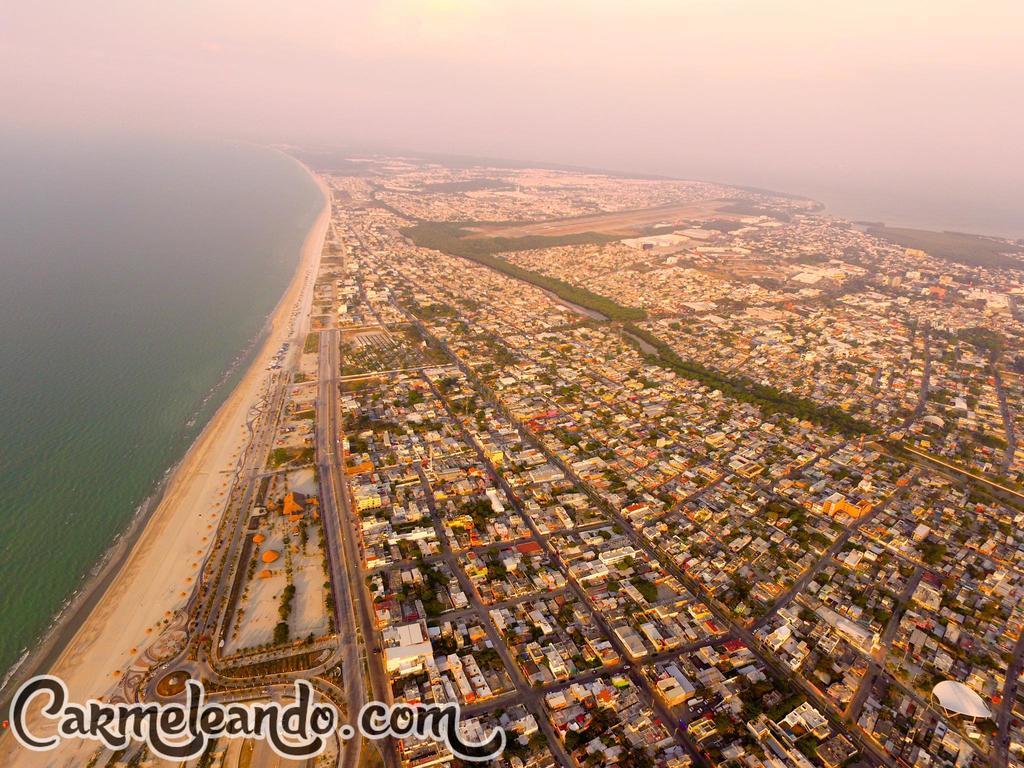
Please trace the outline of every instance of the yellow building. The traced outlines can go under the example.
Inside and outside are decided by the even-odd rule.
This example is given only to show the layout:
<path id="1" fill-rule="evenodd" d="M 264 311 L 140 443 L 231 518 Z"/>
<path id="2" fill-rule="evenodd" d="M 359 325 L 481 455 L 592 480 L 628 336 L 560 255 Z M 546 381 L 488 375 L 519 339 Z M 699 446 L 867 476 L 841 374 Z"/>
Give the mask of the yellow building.
<path id="1" fill-rule="evenodd" d="M 823 514 L 833 517 L 844 515 L 857 519 L 868 513 L 872 507 L 870 502 L 863 500 L 856 504 L 849 502 L 843 494 L 837 492 L 823 501 L 821 510 Z"/>

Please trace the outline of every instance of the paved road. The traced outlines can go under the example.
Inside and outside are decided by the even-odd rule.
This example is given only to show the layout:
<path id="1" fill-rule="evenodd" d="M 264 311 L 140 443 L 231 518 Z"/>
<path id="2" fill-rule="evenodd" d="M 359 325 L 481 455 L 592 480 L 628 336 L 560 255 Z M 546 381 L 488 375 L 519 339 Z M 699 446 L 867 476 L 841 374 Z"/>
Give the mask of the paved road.
<path id="1" fill-rule="evenodd" d="M 1009 727 L 1012 716 L 1012 712 L 1019 688 L 1019 679 L 1024 668 L 1024 633 L 1022 633 L 1014 647 L 1012 658 L 1006 673 L 1004 688 L 1002 694 L 1002 702 L 996 713 L 997 735 L 992 757 L 994 768 L 1006 768 L 1008 761 L 1008 751 L 1010 739 Z"/>
<path id="2" fill-rule="evenodd" d="M 224 566 L 212 596 L 208 600 L 209 614 L 201 617 L 197 630 L 198 635 L 210 634 L 209 650 L 210 662 L 213 667 L 219 658 L 219 641 L 226 635 L 230 614 L 227 609 L 240 586 L 239 578 L 245 571 L 239 550 L 244 547 L 249 513 L 254 502 L 254 496 L 261 483 L 259 476 L 266 464 L 290 385 L 290 374 L 278 374 L 273 386 L 273 393 L 270 399 L 263 404 L 263 411 L 257 431 L 253 434 L 247 453 L 247 466 L 244 472 L 237 475 L 232 493 L 233 501 L 238 506 L 232 529 L 227 533 L 228 541 L 222 560 Z M 205 644 L 201 644 L 201 658 L 204 651 Z"/>
<path id="3" fill-rule="evenodd" d="M 993 355 L 991 362 L 991 367 L 996 391 L 1004 424 L 1007 442 L 1007 448 L 1000 466 L 1000 472 L 1005 475 L 1008 471 L 1016 451 L 1017 439 L 1013 421 L 998 365 L 997 355 Z"/>
<path id="4" fill-rule="evenodd" d="M 926 327 L 924 331 L 923 345 L 924 347 L 924 365 L 921 384 L 919 390 L 918 402 L 914 410 L 904 421 L 901 426 L 904 430 L 923 415 L 925 409 L 930 388 L 930 381 L 932 358 L 930 340 L 930 328 Z"/>
<path id="5" fill-rule="evenodd" d="M 844 717 L 855 724 L 858 720 L 864 704 L 873 687 L 877 676 L 881 672 L 908 603 L 921 580 L 925 570 L 920 566 L 915 566 L 915 570 L 897 599 L 887 625 L 880 640 L 879 648 L 873 656 L 856 692 L 844 712 Z"/>
<path id="6" fill-rule="evenodd" d="M 848 525 L 821 557 L 796 580 L 792 586 L 779 596 L 768 611 L 750 626 L 753 631 L 769 621 L 779 610 L 790 602 L 796 595 L 804 590 L 812 578 L 816 576 L 822 568 L 831 563 L 846 544 L 864 525 L 874 519 L 910 482 L 898 487 L 887 497 L 869 512 Z M 912 470 L 912 477 L 916 475 L 916 471 Z"/>
<path id="7" fill-rule="evenodd" d="M 418 471 L 426 491 L 426 498 L 435 526 L 449 570 L 455 575 L 463 592 L 468 598 L 478 621 L 487 634 L 490 644 L 499 654 L 516 688 L 516 696 L 509 700 L 509 704 L 522 703 L 530 710 L 547 739 L 557 761 L 565 768 L 571 768 L 573 763 L 561 744 L 543 710 L 540 691 L 533 688 L 524 677 L 519 666 L 511 656 L 506 645 L 491 621 L 488 608 L 483 602 L 475 585 L 468 577 L 460 564 L 456 560 L 451 548 L 450 543 L 436 508 L 436 501 L 422 467 L 418 467 Z M 548 597 L 554 593 L 546 593 L 541 596 L 534 594 L 520 600 Z M 493 702 L 487 702 L 489 711 L 497 705 Z"/>
<path id="8" fill-rule="evenodd" d="M 546 536 L 539 531 L 531 516 L 522 509 L 517 496 L 500 472 L 495 469 L 480 447 L 473 439 L 434 384 L 429 382 L 434 394 L 444 405 L 450 416 L 459 424 L 465 443 L 474 446 L 481 463 L 488 467 L 492 478 L 502 489 L 514 505 L 549 558 L 560 570 L 582 606 L 589 612 L 595 623 L 615 648 L 619 658 L 624 660 L 630 658 L 624 645 L 601 612 L 594 609 L 585 590 L 574 578 Z M 684 748 L 698 766 L 708 766 L 706 759 L 683 732 L 677 723 L 678 719 L 659 696 L 646 676 L 630 666 L 628 672 L 635 685 L 647 692 L 653 709 L 677 743 Z M 510 422 L 516 427 L 525 441 L 546 452 L 545 448 L 522 428 L 518 422 L 510 418 Z M 493 400 L 493 395 L 473 375 L 470 380 L 476 382 L 480 391 Z M 571 473 L 568 467 L 563 465 L 563 470 L 576 481 L 581 489 L 588 490 Z M 619 521 L 626 531 L 632 530 L 631 526 L 620 517 Z M 544 716 L 539 722 L 546 721 Z"/>
<path id="9" fill-rule="evenodd" d="M 168 670 L 187 669 L 195 676 L 216 679 L 215 665 L 218 639 L 223 630 L 226 610 L 239 566 L 239 550 L 244 540 L 254 493 L 259 485 L 258 476 L 264 465 L 272 443 L 275 430 L 288 388 L 289 375 L 277 373 L 268 385 L 269 395 L 259 403 L 247 422 L 250 438 L 232 476 L 228 500 L 214 536 L 214 540 L 228 543 L 223 548 L 212 547 L 184 609 L 188 616 L 186 645 L 178 655 L 158 667 L 146 682 L 145 688 L 130 698 L 153 698 L 156 683 Z"/>
<path id="10" fill-rule="evenodd" d="M 421 331 L 447 351 L 459 367 L 477 386 L 486 399 L 517 427 L 523 439 L 543 452 L 550 461 L 561 468 L 594 503 L 620 525 L 635 547 L 658 561 L 665 570 L 696 595 L 704 594 L 702 588 L 688 575 L 675 566 L 670 555 L 641 537 L 627 520 L 595 491 L 574 474 L 562 460 L 528 432 L 511 414 L 470 368 L 463 363 L 444 342 L 431 334 L 422 323 L 414 319 Z M 782 679 L 792 682 L 833 722 L 847 725 L 819 689 L 791 671 L 766 651 L 750 630 L 734 621 L 727 609 L 712 599 L 706 599 L 707 603 L 721 625 L 728 628 L 731 635 L 742 640 L 765 666 Z M 876 760 L 884 764 L 890 763 L 891 759 L 878 744 L 855 728 L 847 731 L 863 751 L 868 753 Z M 673 714 L 665 708 L 661 700 L 651 689 L 643 676 L 637 675 L 641 686 L 648 690 L 659 714 L 669 726 L 676 721 Z M 685 735 L 680 741 L 699 765 L 707 765 L 704 755 L 696 750 Z M 617 650 L 624 655 L 624 649 L 617 646 Z M 610 639 L 614 643 L 617 638 L 613 634 Z"/>
<path id="11" fill-rule="evenodd" d="M 1024 500 L 1024 493 L 1020 492 L 989 479 L 984 476 L 964 469 L 935 456 L 923 452 L 902 443 L 894 442 L 893 444 L 899 449 L 915 456 L 924 464 L 932 468 L 938 468 L 939 472 L 948 476 L 953 475 L 983 484 L 997 494 L 1005 494 L 1013 497 L 1018 500 Z"/>
<path id="12" fill-rule="evenodd" d="M 320 334 L 316 432 L 316 456 L 319 473 L 320 506 L 325 537 L 325 545 L 334 593 L 334 624 L 341 640 L 341 653 L 348 718 L 351 723 L 366 700 L 363 675 L 360 664 L 360 645 L 352 596 L 350 573 L 344 548 L 339 508 L 343 503 L 344 491 L 339 469 L 342 451 L 338 427 L 338 396 L 337 381 L 340 337 L 336 330 L 324 330 Z M 363 741 L 355 737 L 344 751 L 342 764 L 343 768 L 354 768 L 358 765 Z"/>
<path id="13" fill-rule="evenodd" d="M 340 415 L 338 386 L 341 368 L 339 331 L 331 329 L 321 332 L 318 408 L 317 448 L 321 487 L 330 487 L 330 500 L 320 502 L 324 510 L 325 530 L 329 514 L 333 540 L 326 542 L 332 563 L 332 574 L 339 569 L 336 579 L 336 603 L 346 605 L 346 623 L 337 625 L 342 635 L 347 635 L 346 642 L 354 649 L 355 659 L 346 666 L 345 686 L 354 677 L 359 677 L 360 699 L 365 702 L 364 671 L 360 656 L 365 660 L 365 671 L 370 683 L 369 693 L 374 701 L 392 703 L 390 679 L 384 667 L 384 655 L 366 651 L 380 646 L 372 601 L 363 575 L 360 551 L 361 533 L 359 521 L 352 508 L 350 491 L 343 471 L 344 457 L 342 420 Z M 395 743 L 390 738 L 377 742 L 386 768 L 396 768 L 399 764 Z M 360 708 L 350 705 L 350 719 L 354 719 Z"/>
<path id="14" fill-rule="evenodd" d="M 307 322 L 301 319 L 294 325 L 292 337 L 288 339 L 289 349 L 281 370 L 270 374 L 264 396 L 248 416 L 247 425 L 249 440 L 230 477 L 230 489 L 225 509 L 213 538 L 227 545 L 211 549 L 184 610 L 188 615 L 186 645 L 177 656 L 159 666 L 133 695 L 126 691 L 125 698 L 155 698 L 155 684 L 168 670 L 185 669 L 195 676 L 231 685 L 233 680 L 219 676 L 219 640 L 227 633 L 230 614 L 226 609 L 235 597 L 245 570 L 241 558 L 245 551 L 248 516 L 265 470 L 265 466 L 291 385 L 291 375 L 297 367 Z M 333 658 L 304 674 L 315 675 L 337 662 Z"/>

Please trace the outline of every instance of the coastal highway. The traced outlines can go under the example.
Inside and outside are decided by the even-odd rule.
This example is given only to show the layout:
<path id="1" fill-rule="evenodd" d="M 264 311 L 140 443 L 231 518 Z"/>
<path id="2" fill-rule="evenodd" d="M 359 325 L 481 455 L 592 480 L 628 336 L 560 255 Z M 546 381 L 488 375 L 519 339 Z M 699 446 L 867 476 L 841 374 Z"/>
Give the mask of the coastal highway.
<path id="1" fill-rule="evenodd" d="M 336 591 L 336 603 L 345 603 L 347 624 L 337 623 L 339 633 L 356 651 L 356 664 L 345 666 L 359 677 L 360 695 L 364 699 L 362 670 L 358 664 L 359 650 L 363 649 L 372 700 L 388 703 L 392 701 L 390 681 L 383 663 L 383 655 L 372 651 L 380 646 L 371 599 L 363 577 L 359 547 L 361 536 L 358 517 L 353 513 L 348 485 L 343 473 L 344 455 L 341 418 L 339 413 L 340 333 L 334 328 L 320 333 L 319 384 L 317 407 L 317 461 L 320 474 L 322 511 L 325 531 L 332 532 L 325 542 L 328 549 Z M 378 743 L 384 764 L 387 768 L 397 768 L 399 763 L 394 742 L 389 738 Z M 350 706 L 350 720 L 355 718 L 359 708 Z M 349 686 L 350 676 L 346 670 L 345 685 Z M 334 575 L 336 566 L 346 574 Z"/>
<path id="2" fill-rule="evenodd" d="M 334 592 L 334 622 L 340 639 L 342 664 L 349 723 L 354 720 L 366 699 L 360 660 L 360 644 L 352 596 L 352 572 L 342 540 L 339 505 L 344 505 L 344 481 L 340 474 L 342 450 L 339 425 L 337 379 L 339 368 L 339 335 L 335 329 L 320 332 L 318 389 L 316 405 L 316 458 L 319 474 L 322 522 L 325 536 L 325 544 Z M 362 739 L 354 738 L 344 751 L 341 765 L 345 768 L 355 768 L 359 763 Z"/>
<path id="3" fill-rule="evenodd" d="M 380 647 L 373 616 L 372 603 L 362 576 L 360 555 L 357 544 L 360 535 L 358 520 L 352 511 L 348 487 L 343 472 L 344 454 L 339 406 L 340 334 L 337 329 L 328 329 L 320 332 L 316 444 L 325 542 L 335 591 L 335 622 L 342 645 L 344 680 L 348 702 L 349 722 L 353 724 L 363 703 L 367 700 L 361 659 L 365 658 L 372 700 L 391 703 L 390 682 L 383 665 L 383 657 L 367 649 Z M 386 768 L 397 768 L 399 764 L 393 740 L 387 739 L 378 743 Z M 358 765 L 360 740 L 356 739 L 345 753 L 342 764 L 348 768 Z"/>

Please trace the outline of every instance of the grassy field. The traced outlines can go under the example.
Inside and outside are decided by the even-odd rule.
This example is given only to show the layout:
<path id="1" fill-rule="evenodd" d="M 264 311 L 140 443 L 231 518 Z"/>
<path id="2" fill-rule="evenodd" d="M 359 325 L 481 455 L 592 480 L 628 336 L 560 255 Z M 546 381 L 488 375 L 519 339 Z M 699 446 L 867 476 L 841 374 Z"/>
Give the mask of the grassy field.
<path id="1" fill-rule="evenodd" d="M 544 236 L 533 236 L 513 238 L 495 237 L 476 237 L 464 240 L 465 224 L 444 222 L 425 222 L 401 229 L 402 233 L 420 247 L 430 248 L 471 260 L 553 292 L 563 299 L 616 320 L 639 320 L 647 316 L 642 309 L 622 306 L 607 298 L 593 293 L 587 289 L 571 285 L 561 280 L 517 266 L 497 255 L 504 252 L 578 244 L 610 242 L 616 238 L 596 233 L 585 233 L 554 237 Z"/>
<path id="2" fill-rule="evenodd" d="M 766 216 L 780 220 L 787 221 L 792 217 L 784 211 L 780 211 L 769 207 L 758 205 L 748 201 L 742 200 L 739 200 L 729 203 L 719 210 L 723 213 L 727 213 L 745 216 Z"/>
<path id="3" fill-rule="evenodd" d="M 292 463 L 303 464 L 309 463 L 314 458 L 314 448 L 310 446 L 299 448 L 288 448 L 280 447 L 273 450 L 268 460 L 268 467 L 275 469 L 284 465 Z"/>
<path id="4" fill-rule="evenodd" d="M 494 237 L 478 236 L 469 229 L 475 223 L 467 222 L 422 222 L 403 229 L 402 233 L 417 244 L 465 257 L 489 256 L 497 253 L 546 248 L 568 245 L 614 242 L 618 237 L 592 232 L 588 232 L 558 236 L 535 235 L 519 237 Z"/>
<path id="5" fill-rule="evenodd" d="M 440 182 L 427 184 L 423 187 L 423 192 L 446 193 L 455 193 L 488 190 L 509 190 L 515 188 L 513 184 L 497 179 L 480 178 L 461 181 Z"/>

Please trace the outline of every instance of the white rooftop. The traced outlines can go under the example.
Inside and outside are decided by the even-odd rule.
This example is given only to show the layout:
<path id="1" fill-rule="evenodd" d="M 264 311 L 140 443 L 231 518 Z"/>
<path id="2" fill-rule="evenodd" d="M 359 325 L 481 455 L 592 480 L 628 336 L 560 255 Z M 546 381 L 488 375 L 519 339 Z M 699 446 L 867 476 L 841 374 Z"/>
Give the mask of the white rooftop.
<path id="1" fill-rule="evenodd" d="M 992 714 L 981 697 L 973 690 L 962 682 L 950 680 L 938 683 L 934 688 L 932 694 L 944 710 L 972 718 L 990 718 Z"/>

